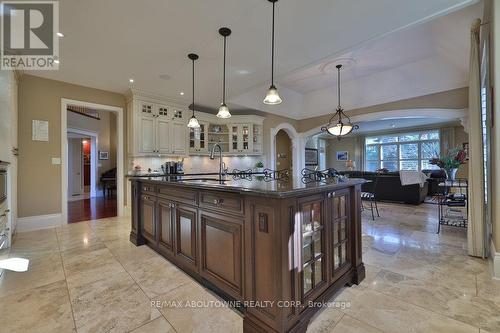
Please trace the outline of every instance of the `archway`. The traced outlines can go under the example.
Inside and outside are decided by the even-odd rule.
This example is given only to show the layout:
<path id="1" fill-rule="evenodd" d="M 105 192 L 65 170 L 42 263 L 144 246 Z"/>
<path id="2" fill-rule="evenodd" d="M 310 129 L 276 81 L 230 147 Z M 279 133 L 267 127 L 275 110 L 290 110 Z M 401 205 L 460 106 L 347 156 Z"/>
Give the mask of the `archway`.
<path id="1" fill-rule="evenodd" d="M 292 125 L 288 123 L 282 123 L 277 126 L 271 129 L 270 142 L 270 147 L 269 162 L 270 168 L 274 170 L 281 169 L 277 163 L 276 137 L 279 132 L 282 131 L 288 136 L 291 141 L 291 165 L 293 166 L 292 175 L 295 179 L 300 179 L 300 172 L 304 166 L 305 147 L 303 137 L 297 133 L 296 129 Z"/>

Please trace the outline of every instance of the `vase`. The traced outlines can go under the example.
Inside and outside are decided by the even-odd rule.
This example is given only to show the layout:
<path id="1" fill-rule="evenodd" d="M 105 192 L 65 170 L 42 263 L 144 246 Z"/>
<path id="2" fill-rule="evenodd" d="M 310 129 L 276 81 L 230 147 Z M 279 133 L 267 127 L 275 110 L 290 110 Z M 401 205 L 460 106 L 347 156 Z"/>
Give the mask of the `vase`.
<path id="1" fill-rule="evenodd" d="M 451 168 L 453 169 L 449 169 L 445 170 L 447 175 L 447 179 L 451 180 L 455 180 L 456 178 L 456 174 L 458 170 L 458 168 Z"/>

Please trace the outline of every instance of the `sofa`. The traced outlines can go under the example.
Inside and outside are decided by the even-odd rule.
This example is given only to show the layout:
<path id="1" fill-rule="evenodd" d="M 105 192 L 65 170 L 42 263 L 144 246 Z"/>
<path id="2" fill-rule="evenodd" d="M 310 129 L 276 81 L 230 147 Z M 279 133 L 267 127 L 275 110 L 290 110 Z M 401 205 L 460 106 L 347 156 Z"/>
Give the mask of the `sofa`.
<path id="1" fill-rule="evenodd" d="M 425 199 L 428 194 L 428 188 L 429 184 L 426 182 L 422 188 L 419 184 L 415 184 L 403 186 L 401 184 L 399 172 L 387 172 L 383 173 L 375 172 L 353 171 L 338 172 L 351 178 L 362 178 L 373 182 L 362 184 L 362 191 L 375 193 L 376 200 L 381 201 L 402 202 L 408 204 L 418 205 L 424 202 Z"/>

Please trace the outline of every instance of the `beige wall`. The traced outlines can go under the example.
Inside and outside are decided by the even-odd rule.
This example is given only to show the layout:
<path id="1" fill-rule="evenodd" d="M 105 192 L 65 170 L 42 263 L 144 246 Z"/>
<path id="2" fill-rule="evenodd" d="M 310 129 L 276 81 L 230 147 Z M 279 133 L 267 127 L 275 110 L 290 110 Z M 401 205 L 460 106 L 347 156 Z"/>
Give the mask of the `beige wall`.
<path id="1" fill-rule="evenodd" d="M 337 151 L 348 151 L 349 159 L 356 162 L 356 170 L 360 170 L 361 166 L 360 162 L 361 157 L 358 151 L 357 146 L 359 146 L 360 137 L 347 137 L 340 140 L 334 139 L 330 139 L 326 140 L 326 168 L 334 168 L 339 171 L 343 171 L 347 170 L 346 166 L 346 161 L 338 161 L 336 155 Z"/>
<path id="2" fill-rule="evenodd" d="M 113 112 L 99 111 L 100 115 L 100 120 L 95 119 L 72 112 L 67 112 L 67 120 L 68 128 L 85 130 L 97 133 L 98 137 L 98 151 L 105 151 L 109 152 L 109 160 L 98 160 L 98 178 L 104 172 L 116 167 L 117 146 L 116 145 L 116 118 L 117 118 Z"/>
<path id="3" fill-rule="evenodd" d="M 45 79 L 28 75 L 23 75 L 20 80 L 19 87 L 19 133 L 18 184 L 18 217 L 24 217 L 49 214 L 56 214 L 61 212 L 61 166 L 51 164 L 51 157 L 61 157 L 61 98 L 65 98 L 125 108 L 125 100 L 123 95 L 57 81 Z M 31 141 L 31 123 L 33 119 L 49 121 L 49 142 Z"/>
<path id="4" fill-rule="evenodd" d="M 369 107 L 346 111 L 348 116 L 352 116 L 383 111 L 428 108 L 459 109 L 468 108 L 468 88 L 462 88 L 449 91 L 398 101 Z M 329 121 L 331 115 L 326 115 L 324 116 L 317 117 L 301 120 L 298 124 L 299 132 L 305 132 L 325 124 Z"/>
<path id="5" fill-rule="evenodd" d="M 462 147 L 464 143 L 468 143 L 469 141 L 469 137 L 462 126 L 457 126 L 455 127 L 454 128 L 454 142 L 453 146 L 456 147 Z M 460 167 L 457 173 L 457 177 L 462 178 L 468 178 L 468 163 L 467 161 L 464 165 L 460 166 Z"/>

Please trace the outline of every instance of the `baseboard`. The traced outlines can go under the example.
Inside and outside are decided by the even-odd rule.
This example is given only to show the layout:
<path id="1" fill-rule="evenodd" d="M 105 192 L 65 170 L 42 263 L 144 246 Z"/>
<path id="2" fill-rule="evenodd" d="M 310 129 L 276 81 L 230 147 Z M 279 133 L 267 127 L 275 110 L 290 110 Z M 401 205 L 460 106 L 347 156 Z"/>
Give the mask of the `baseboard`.
<path id="1" fill-rule="evenodd" d="M 500 253 L 496 251 L 495 246 L 492 239 L 491 239 L 490 252 L 491 261 L 490 261 L 492 268 L 492 275 L 493 279 L 500 280 Z"/>
<path id="2" fill-rule="evenodd" d="M 23 232 L 36 230 L 43 229 L 58 227 L 62 225 L 62 216 L 59 212 L 59 214 L 54 214 L 34 216 L 18 218 L 16 228 L 16 232 Z"/>

